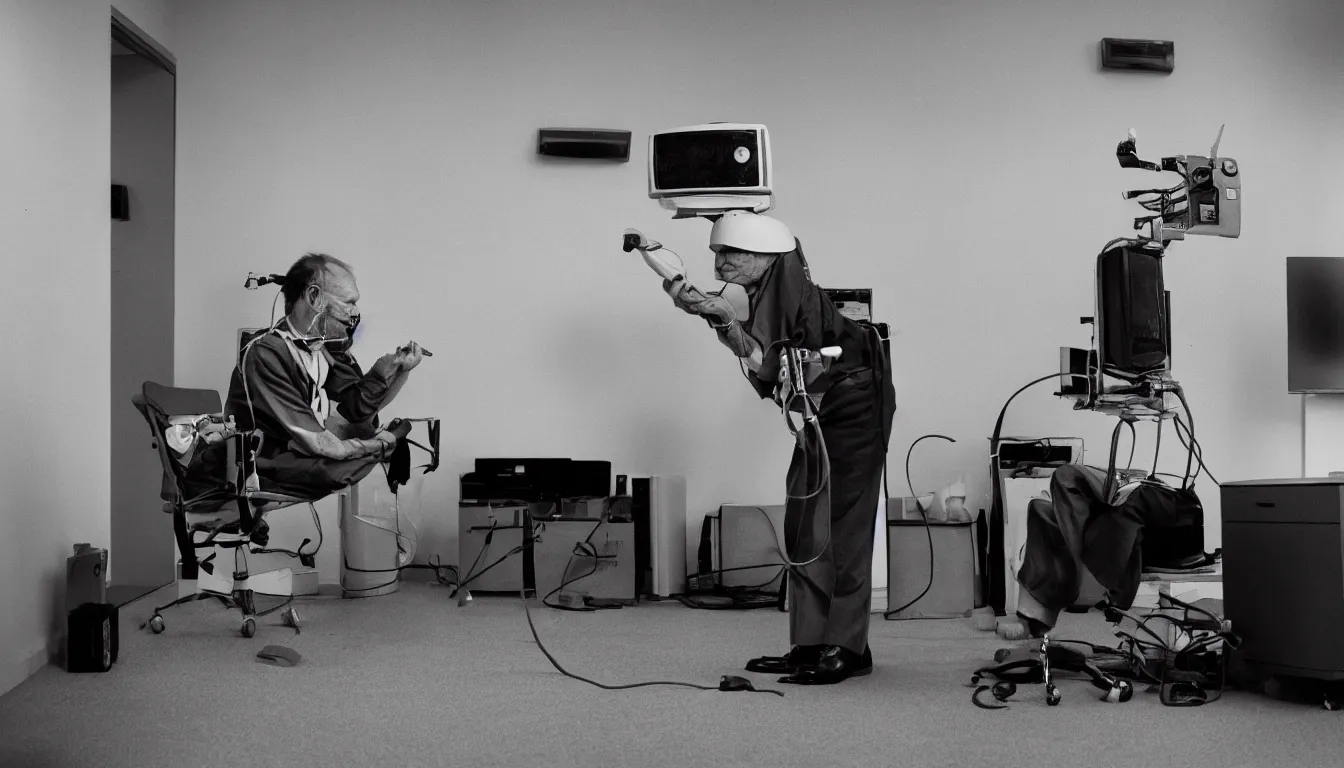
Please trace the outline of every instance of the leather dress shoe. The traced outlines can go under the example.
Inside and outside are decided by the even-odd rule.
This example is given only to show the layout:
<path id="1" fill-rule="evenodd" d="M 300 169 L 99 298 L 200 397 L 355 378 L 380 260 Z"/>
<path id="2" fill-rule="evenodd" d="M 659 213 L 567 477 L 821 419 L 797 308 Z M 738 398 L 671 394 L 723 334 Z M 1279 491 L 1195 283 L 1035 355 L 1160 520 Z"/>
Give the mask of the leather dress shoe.
<path id="1" fill-rule="evenodd" d="M 866 675 L 872 673 L 873 663 L 870 649 L 866 645 L 862 656 L 837 646 L 828 646 L 815 666 L 798 668 L 791 675 L 779 679 L 779 682 L 803 685 L 827 685 L 839 683 L 851 677 Z"/>
<path id="2" fill-rule="evenodd" d="M 822 644 L 812 646 L 793 646 L 789 652 L 783 656 L 772 657 L 768 656 L 751 659 L 744 668 L 750 672 L 781 674 L 793 673 L 800 668 L 813 666 L 820 661 L 822 653 L 827 647 Z"/>

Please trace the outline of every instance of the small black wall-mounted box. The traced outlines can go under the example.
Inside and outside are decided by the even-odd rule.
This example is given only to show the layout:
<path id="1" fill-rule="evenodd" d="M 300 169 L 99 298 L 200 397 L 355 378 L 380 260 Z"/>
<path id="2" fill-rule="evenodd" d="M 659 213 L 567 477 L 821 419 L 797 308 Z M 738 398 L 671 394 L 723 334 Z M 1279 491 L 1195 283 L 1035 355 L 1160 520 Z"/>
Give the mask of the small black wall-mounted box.
<path id="1" fill-rule="evenodd" d="M 537 151 L 540 156 L 606 160 L 628 162 L 630 155 L 631 131 L 599 129 L 544 128 L 539 130 Z"/>
<path id="2" fill-rule="evenodd" d="M 1102 69 L 1111 70 L 1134 70 L 1169 74 L 1174 71 L 1174 42 L 1169 41 L 1103 38 L 1100 45 Z"/>
<path id="3" fill-rule="evenodd" d="M 129 193 L 127 185 L 114 185 L 111 186 L 111 219 L 119 221 L 128 221 L 130 217 L 129 214 Z"/>

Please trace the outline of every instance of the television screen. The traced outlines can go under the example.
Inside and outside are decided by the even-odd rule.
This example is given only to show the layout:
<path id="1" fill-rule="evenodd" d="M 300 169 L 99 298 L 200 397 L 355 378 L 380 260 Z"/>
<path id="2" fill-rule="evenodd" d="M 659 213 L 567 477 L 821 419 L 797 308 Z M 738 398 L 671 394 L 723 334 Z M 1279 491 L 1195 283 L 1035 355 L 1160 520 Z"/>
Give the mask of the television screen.
<path id="1" fill-rule="evenodd" d="M 1166 299 L 1160 256 L 1152 252 L 1127 245 L 1119 245 L 1098 256 L 1097 273 L 1098 325 L 1099 349 L 1106 372 L 1118 376 L 1136 378 L 1148 372 L 1162 370 L 1169 362 L 1169 334 Z"/>
<path id="2" fill-rule="evenodd" d="M 757 132 L 750 130 L 688 130 L 681 132 L 668 132 L 655 135 L 652 142 L 652 182 L 655 190 L 757 190 L 767 183 L 761 165 L 763 152 Z"/>
<path id="3" fill-rule="evenodd" d="M 1344 393 L 1344 257 L 1289 257 L 1287 261 L 1287 281 L 1286 290 L 1289 392 L 1296 394 L 1321 393 Z"/>

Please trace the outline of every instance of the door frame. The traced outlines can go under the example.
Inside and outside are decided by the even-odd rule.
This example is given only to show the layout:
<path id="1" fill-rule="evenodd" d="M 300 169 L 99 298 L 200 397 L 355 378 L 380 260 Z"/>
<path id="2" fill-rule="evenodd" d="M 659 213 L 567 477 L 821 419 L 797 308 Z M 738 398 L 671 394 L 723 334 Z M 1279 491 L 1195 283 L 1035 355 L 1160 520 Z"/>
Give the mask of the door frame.
<path id="1" fill-rule="evenodd" d="M 161 44 L 115 7 L 110 7 L 110 39 L 153 62 L 172 76 L 173 88 L 172 92 L 173 108 L 172 116 L 173 150 L 172 180 L 174 199 L 176 195 L 178 176 L 178 164 L 177 141 L 178 129 L 177 110 L 178 88 L 176 66 L 176 58 Z M 173 547 L 174 577 L 164 584 L 145 590 L 151 585 L 130 585 L 118 584 L 119 579 L 114 578 L 108 588 L 121 588 L 117 595 L 109 594 L 109 600 L 121 604 L 137 599 L 176 580 L 176 565 L 179 555 L 175 541 Z M 176 232 L 175 228 L 171 254 L 175 263 L 176 257 Z M 177 359 L 173 350 L 173 364 L 175 369 Z M 175 381 L 163 382 L 171 387 Z M 112 576 L 116 574 L 115 563 L 112 569 Z M 175 288 L 171 300 L 175 302 Z M 126 591 L 131 587 L 135 587 L 134 591 Z"/>
<path id="2" fill-rule="evenodd" d="M 155 61 L 174 77 L 174 100 L 176 104 L 176 59 L 170 52 L 115 7 L 111 7 L 111 33 L 113 38 L 130 49 Z M 175 113 L 173 122 L 177 122 Z"/>

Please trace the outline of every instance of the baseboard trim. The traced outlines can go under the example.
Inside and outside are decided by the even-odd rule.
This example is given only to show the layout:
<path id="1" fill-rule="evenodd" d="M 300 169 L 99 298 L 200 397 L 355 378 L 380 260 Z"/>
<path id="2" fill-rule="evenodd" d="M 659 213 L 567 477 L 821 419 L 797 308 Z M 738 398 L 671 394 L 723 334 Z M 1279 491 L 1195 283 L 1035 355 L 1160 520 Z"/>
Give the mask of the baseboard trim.
<path id="1" fill-rule="evenodd" d="M 20 659 L 8 670 L 0 669 L 0 696 L 2 696 L 20 685 L 38 672 L 43 668 L 57 659 L 56 651 L 51 647 L 47 647 L 35 651 Z"/>
<path id="2" fill-rule="evenodd" d="M 883 613 L 887 610 L 888 596 L 888 588 L 873 588 L 871 602 L 870 613 Z"/>

